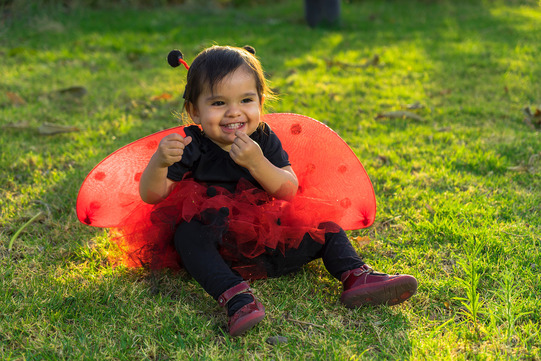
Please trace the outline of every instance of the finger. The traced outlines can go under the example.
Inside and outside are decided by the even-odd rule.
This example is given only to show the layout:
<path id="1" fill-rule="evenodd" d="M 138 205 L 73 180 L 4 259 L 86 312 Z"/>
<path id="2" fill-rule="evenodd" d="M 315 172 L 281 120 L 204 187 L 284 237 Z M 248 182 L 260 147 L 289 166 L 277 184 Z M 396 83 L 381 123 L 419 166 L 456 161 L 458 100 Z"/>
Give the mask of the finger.
<path id="1" fill-rule="evenodd" d="M 172 133 L 164 137 L 168 140 L 170 140 L 183 141 L 184 139 L 181 134 L 177 133 Z"/>
<path id="2" fill-rule="evenodd" d="M 229 152 L 230 157 L 231 157 L 235 162 L 238 157 L 238 148 L 234 148 L 232 147 Z"/>
<path id="3" fill-rule="evenodd" d="M 172 142 L 172 144 L 178 143 L 182 143 L 182 146 L 183 148 L 192 142 L 192 140 L 193 140 L 191 136 L 187 136 L 183 137 L 183 136 L 177 133 L 173 133 L 169 135 L 171 138 L 167 139 Z"/>
<path id="4" fill-rule="evenodd" d="M 188 137 L 185 137 L 183 142 L 184 144 L 184 146 L 186 146 L 191 143 L 192 139 L 192 137 L 190 136 L 186 136 Z"/>
<path id="5" fill-rule="evenodd" d="M 168 157 L 177 158 L 183 155 L 183 150 L 179 148 L 169 148 L 171 149 L 167 149 L 164 153 L 164 156 Z"/>
<path id="6" fill-rule="evenodd" d="M 170 141 L 164 144 L 164 150 L 167 151 L 177 152 L 178 151 L 182 151 L 185 147 L 183 142 L 175 140 L 170 140 Z"/>
<path id="7" fill-rule="evenodd" d="M 235 146 L 239 148 L 239 150 L 244 142 L 243 140 L 239 138 L 235 138 L 233 142 L 232 147 Z"/>
<path id="8" fill-rule="evenodd" d="M 170 152 L 172 152 L 169 154 L 174 154 L 176 156 L 181 156 L 184 152 L 184 147 L 179 147 L 175 148 L 171 148 Z"/>
<path id="9" fill-rule="evenodd" d="M 241 147 L 236 144 L 233 144 L 229 152 L 232 157 L 238 157 L 241 153 L 242 152 Z"/>
<path id="10" fill-rule="evenodd" d="M 249 142 L 251 140 L 249 136 L 245 133 L 238 130 L 235 133 L 236 139 L 242 140 L 244 142 Z"/>
<path id="11" fill-rule="evenodd" d="M 184 139 L 181 135 L 176 133 L 172 133 L 164 137 L 160 142 L 161 146 L 169 147 L 173 147 L 177 148 L 184 145 Z"/>

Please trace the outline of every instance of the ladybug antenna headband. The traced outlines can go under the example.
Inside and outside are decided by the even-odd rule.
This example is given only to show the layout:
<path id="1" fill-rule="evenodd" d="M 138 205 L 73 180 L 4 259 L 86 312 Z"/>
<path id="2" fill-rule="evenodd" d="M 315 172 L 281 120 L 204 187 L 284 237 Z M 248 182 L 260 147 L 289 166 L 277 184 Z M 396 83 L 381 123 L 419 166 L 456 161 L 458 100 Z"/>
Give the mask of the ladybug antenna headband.
<path id="1" fill-rule="evenodd" d="M 173 67 L 178 67 L 181 63 L 188 71 L 190 67 L 183 59 L 183 55 L 181 51 L 176 49 L 174 50 L 173 50 L 169 53 L 167 58 L 169 65 Z M 255 55 L 256 51 L 255 50 L 252 46 L 247 45 L 242 48 L 253 55 Z"/>
<path id="2" fill-rule="evenodd" d="M 183 55 L 181 51 L 177 49 L 173 50 L 169 53 L 167 58 L 169 65 L 173 67 L 177 67 L 181 64 L 183 64 L 186 69 L 189 70 L 189 65 L 183 59 Z"/>

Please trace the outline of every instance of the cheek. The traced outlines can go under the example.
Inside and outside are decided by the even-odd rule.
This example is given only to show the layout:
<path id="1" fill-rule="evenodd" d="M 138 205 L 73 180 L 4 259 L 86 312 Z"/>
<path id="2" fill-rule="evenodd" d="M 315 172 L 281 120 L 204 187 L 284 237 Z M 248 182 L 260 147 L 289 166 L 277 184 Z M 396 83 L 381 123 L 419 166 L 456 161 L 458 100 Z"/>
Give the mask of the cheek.
<path id="1" fill-rule="evenodd" d="M 262 111 L 262 105 L 257 103 L 254 103 L 253 107 L 250 108 L 250 113 L 253 114 L 260 114 Z"/>

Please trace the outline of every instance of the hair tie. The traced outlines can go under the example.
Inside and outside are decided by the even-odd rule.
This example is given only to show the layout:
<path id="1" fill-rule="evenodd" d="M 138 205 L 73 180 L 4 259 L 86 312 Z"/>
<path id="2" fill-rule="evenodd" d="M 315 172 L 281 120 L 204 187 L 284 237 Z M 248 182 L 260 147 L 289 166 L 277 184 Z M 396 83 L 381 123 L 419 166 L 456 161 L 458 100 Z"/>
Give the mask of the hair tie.
<path id="1" fill-rule="evenodd" d="M 170 66 L 174 67 L 178 67 L 182 63 L 186 69 L 189 70 L 189 66 L 188 65 L 183 59 L 183 55 L 181 51 L 176 49 L 171 51 L 168 55 L 167 60 Z"/>

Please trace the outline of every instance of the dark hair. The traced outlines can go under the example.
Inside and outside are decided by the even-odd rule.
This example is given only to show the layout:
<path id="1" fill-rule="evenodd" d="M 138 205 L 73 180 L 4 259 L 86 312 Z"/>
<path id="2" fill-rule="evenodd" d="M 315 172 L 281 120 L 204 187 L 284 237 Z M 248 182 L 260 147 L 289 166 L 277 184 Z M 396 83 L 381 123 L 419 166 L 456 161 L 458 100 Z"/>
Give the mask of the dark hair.
<path id="1" fill-rule="evenodd" d="M 195 106 L 198 98 L 207 85 L 212 91 L 216 85 L 228 75 L 243 66 L 254 75 L 256 85 L 256 89 L 261 102 L 263 101 L 263 96 L 272 97 L 272 92 L 269 88 L 261 65 L 259 61 L 255 56 L 255 50 L 249 46 L 242 48 L 226 46 L 212 46 L 199 53 L 190 66 L 187 76 L 187 82 L 184 94 L 184 109 L 189 104 Z"/>

